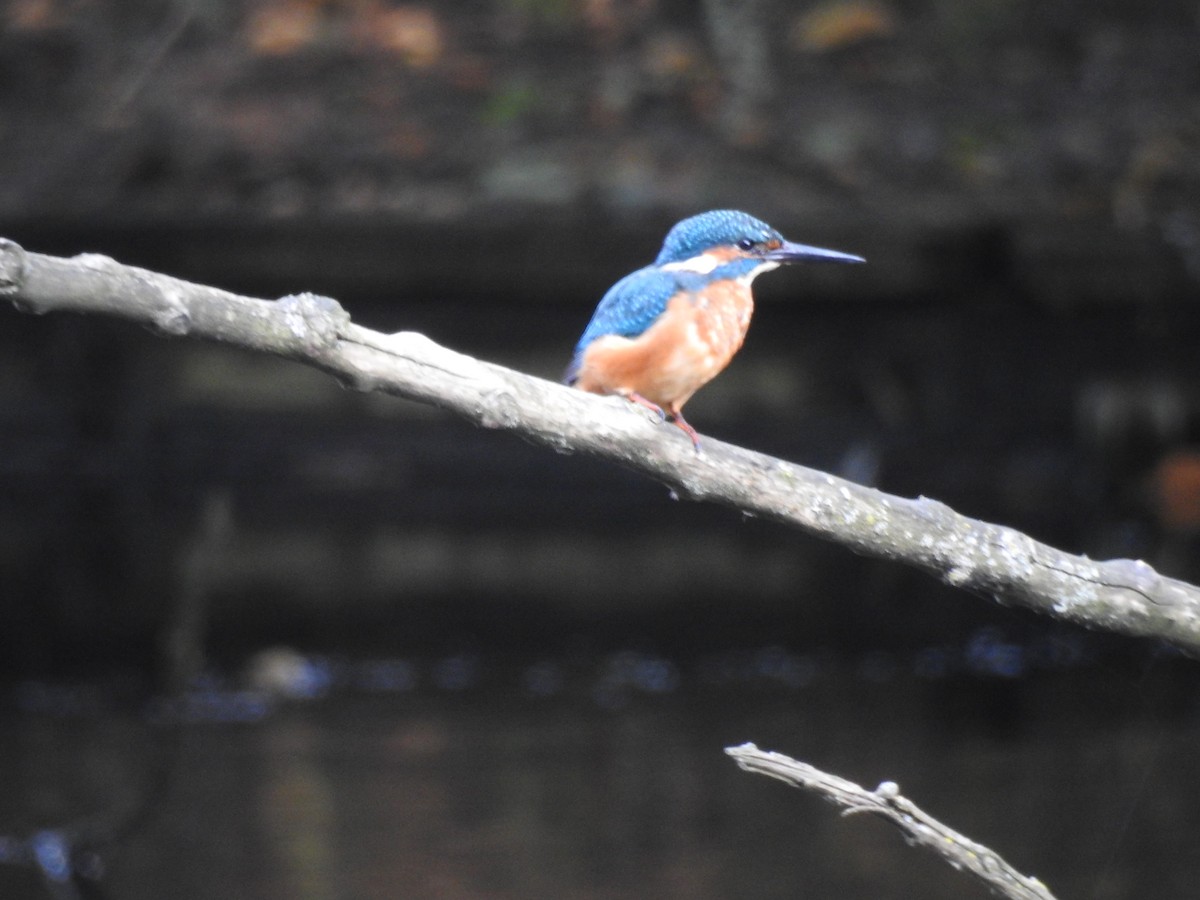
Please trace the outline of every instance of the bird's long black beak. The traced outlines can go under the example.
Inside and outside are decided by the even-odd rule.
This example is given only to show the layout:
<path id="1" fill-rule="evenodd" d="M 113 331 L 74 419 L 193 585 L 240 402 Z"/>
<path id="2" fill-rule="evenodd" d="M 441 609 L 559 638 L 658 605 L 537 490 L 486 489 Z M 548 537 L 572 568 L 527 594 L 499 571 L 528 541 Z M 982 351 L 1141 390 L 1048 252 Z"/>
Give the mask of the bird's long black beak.
<path id="1" fill-rule="evenodd" d="M 781 246 L 764 254 L 764 258 L 771 261 L 783 263 L 816 262 L 849 263 L 863 263 L 867 261 L 862 257 L 837 251 L 785 241 Z"/>

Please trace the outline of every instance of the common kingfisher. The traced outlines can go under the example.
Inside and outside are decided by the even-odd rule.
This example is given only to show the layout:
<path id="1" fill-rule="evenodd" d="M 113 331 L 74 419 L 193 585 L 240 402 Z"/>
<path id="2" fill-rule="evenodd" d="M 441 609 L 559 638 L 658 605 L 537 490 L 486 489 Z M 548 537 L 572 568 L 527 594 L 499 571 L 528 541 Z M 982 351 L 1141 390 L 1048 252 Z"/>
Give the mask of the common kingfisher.
<path id="1" fill-rule="evenodd" d="M 722 371 L 741 347 L 753 313 L 752 280 L 782 264 L 802 262 L 863 263 L 863 257 L 786 241 L 776 229 L 742 211 L 714 210 L 685 219 L 672 227 L 655 262 L 620 279 L 602 298 L 576 347 L 564 381 L 591 393 L 620 395 L 670 420 L 688 435 L 698 453 L 701 446 L 698 434 L 682 415 L 682 408 L 698 389 Z"/>

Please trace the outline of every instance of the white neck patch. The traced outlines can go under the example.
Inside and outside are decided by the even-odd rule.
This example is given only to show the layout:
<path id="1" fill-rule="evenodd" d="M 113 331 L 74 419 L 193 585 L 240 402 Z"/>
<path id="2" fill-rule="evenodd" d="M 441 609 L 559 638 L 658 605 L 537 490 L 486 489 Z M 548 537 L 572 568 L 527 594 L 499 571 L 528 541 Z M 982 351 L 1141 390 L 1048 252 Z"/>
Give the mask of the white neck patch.
<path id="1" fill-rule="evenodd" d="M 668 271 L 684 271 L 699 274 L 708 274 L 723 262 L 714 254 L 702 253 L 694 257 L 665 264 L 658 268 Z"/>

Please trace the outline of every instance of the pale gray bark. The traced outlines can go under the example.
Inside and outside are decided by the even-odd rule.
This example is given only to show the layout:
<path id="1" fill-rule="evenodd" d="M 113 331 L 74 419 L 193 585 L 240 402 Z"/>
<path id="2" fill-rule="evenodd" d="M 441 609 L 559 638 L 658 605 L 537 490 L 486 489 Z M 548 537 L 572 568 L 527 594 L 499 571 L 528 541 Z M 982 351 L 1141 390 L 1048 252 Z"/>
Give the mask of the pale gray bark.
<path id="1" fill-rule="evenodd" d="M 881 816 L 897 826 L 911 844 L 927 847 L 940 855 L 953 867 L 970 874 L 986 884 L 994 893 L 1012 900 L 1054 900 L 1054 896 L 1038 879 L 1021 874 L 990 849 L 973 841 L 938 821 L 901 794 L 897 784 L 885 781 L 873 791 L 779 753 L 761 750 L 751 743 L 725 749 L 742 769 L 775 778 L 796 787 L 819 793 L 831 802 L 844 808 L 843 815 L 865 812 Z"/>
<path id="2" fill-rule="evenodd" d="M 1013 529 L 968 518 L 929 498 L 900 498 L 765 455 L 706 438 L 700 455 L 677 428 L 659 426 L 649 414 L 617 398 L 600 398 L 451 351 L 412 331 L 386 335 L 353 324 L 348 313 L 334 300 L 305 293 L 272 301 L 244 297 L 88 255 L 65 259 L 27 252 L 14 243 L 0 238 L 0 293 L 26 312 L 102 313 L 141 322 L 164 334 L 209 339 L 290 358 L 323 369 L 355 389 L 389 393 L 446 408 L 483 427 L 508 429 L 563 453 L 582 452 L 612 460 L 669 484 L 680 497 L 723 503 L 838 542 L 860 554 L 900 561 L 932 573 L 950 584 L 1069 621 L 1125 634 L 1167 639 L 1193 655 L 1200 655 L 1200 588 L 1162 575 L 1140 560 L 1098 561 L 1056 550 Z"/>

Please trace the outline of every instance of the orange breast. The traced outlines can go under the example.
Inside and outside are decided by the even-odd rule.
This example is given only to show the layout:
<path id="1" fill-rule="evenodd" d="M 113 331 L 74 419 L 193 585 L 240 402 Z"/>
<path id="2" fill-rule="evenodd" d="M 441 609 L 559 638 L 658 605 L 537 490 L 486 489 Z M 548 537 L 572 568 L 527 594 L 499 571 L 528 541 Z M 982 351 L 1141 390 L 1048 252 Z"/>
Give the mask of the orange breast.
<path id="1" fill-rule="evenodd" d="M 704 292 L 680 294 L 671 299 L 666 310 L 647 331 L 633 339 L 612 335 L 597 339 L 585 351 L 577 382 L 577 387 L 596 393 L 637 394 L 668 410 L 678 410 L 702 386 L 724 369 L 742 345 L 754 308 L 749 288 L 730 281 L 710 285 Z"/>

